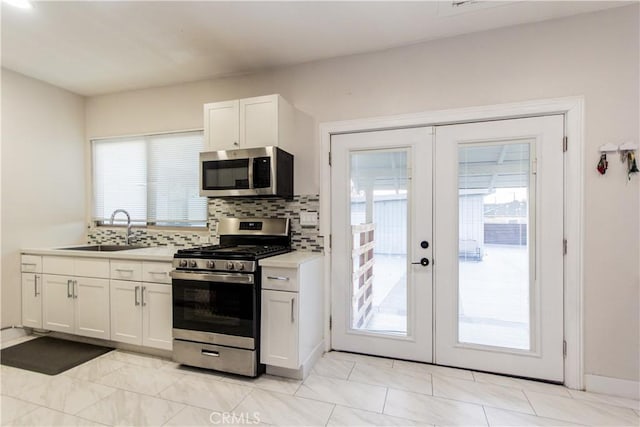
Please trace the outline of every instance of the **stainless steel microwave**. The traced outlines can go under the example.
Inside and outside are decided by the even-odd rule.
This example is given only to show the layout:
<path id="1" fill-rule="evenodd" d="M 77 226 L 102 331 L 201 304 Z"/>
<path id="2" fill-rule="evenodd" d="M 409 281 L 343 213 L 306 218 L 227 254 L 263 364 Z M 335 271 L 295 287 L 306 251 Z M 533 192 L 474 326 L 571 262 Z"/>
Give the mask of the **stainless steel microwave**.
<path id="1" fill-rule="evenodd" d="M 200 196 L 211 197 L 263 196 L 276 196 L 287 198 L 293 198 L 293 155 L 275 146 L 256 148 L 206 152 L 200 153 Z"/>

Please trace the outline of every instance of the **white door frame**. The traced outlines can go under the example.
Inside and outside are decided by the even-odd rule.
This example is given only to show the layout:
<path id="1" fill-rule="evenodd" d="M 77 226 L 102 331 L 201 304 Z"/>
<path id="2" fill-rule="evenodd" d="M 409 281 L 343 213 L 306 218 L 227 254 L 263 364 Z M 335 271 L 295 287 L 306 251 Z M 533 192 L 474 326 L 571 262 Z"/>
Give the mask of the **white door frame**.
<path id="1" fill-rule="evenodd" d="M 583 159 L 584 151 L 584 97 L 577 96 L 454 109 L 430 111 L 412 114 L 321 123 L 318 127 L 321 153 L 320 220 L 320 235 L 324 236 L 325 264 L 325 350 L 331 349 L 329 324 L 331 293 L 330 280 L 331 274 L 329 238 L 331 231 L 331 190 L 330 182 L 331 170 L 329 164 L 331 134 L 420 126 L 428 126 L 536 116 L 555 114 L 565 114 L 565 135 L 568 139 L 567 150 L 564 161 L 564 233 L 569 245 L 564 260 L 564 332 L 566 344 L 566 356 L 564 365 L 566 386 L 575 389 L 584 389 L 583 340 L 583 233 L 584 215 L 583 211 L 584 175 Z"/>

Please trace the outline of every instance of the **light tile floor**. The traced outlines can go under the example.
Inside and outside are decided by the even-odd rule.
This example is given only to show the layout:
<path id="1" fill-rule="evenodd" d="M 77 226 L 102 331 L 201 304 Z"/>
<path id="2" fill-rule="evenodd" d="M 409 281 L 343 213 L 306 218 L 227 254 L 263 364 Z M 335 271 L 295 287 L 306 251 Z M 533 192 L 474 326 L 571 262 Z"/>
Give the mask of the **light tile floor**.
<path id="1" fill-rule="evenodd" d="M 476 426 L 562 426 L 577 425 L 640 426 L 639 401 L 570 390 L 565 387 L 457 369 L 336 352 L 325 354 L 304 382 L 266 375 L 252 379 L 181 366 L 168 360 L 120 351 L 114 351 L 56 376 L 48 376 L 4 366 L 0 366 L 1 424 L 13 426 L 82 426 L 105 425 L 162 426 L 263 425 L 306 426 L 361 426 L 370 425 L 393 426 L 465 425 Z"/>

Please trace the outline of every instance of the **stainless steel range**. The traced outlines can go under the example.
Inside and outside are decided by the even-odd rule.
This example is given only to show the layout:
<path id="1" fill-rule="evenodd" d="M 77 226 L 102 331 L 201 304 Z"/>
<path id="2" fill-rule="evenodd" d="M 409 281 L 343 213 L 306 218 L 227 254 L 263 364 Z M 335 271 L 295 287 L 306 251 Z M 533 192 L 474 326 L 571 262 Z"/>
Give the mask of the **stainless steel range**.
<path id="1" fill-rule="evenodd" d="M 180 250 L 174 256 L 172 276 L 173 308 L 173 359 L 179 363 L 249 376 L 256 376 L 264 371 L 264 365 L 259 364 L 261 272 L 260 259 L 291 251 L 289 219 L 272 219 L 256 218 L 234 219 L 220 219 L 218 226 L 219 245 Z"/>

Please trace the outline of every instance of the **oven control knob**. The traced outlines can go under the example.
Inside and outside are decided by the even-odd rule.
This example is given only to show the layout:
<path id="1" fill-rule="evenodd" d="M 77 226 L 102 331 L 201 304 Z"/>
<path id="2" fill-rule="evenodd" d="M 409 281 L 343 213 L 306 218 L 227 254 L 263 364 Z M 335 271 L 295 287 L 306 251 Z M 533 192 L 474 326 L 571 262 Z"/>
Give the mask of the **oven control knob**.
<path id="1" fill-rule="evenodd" d="M 207 260 L 207 268 L 210 268 L 211 269 L 215 268 L 215 262 L 213 260 L 209 260 L 208 262 Z"/>
<path id="2" fill-rule="evenodd" d="M 180 259 L 179 266 L 180 267 L 187 267 L 187 260 L 183 260 L 185 259 L 181 260 Z"/>
<path id="3" fill-rule="evenodd" d="M 197 267 L 197 262 L 195 260 L 191 260 L 189 264 L 190 264 L 190 267 L 195 268 Z"/>
<path id="4" fill-rule="evenodd" d="M 242 262 L 238 262 L 236 266 L 236 269 L 239 271 L 243 271 L 245 267 L 243 263 Z"/>
<path id="5" fill-rule="evenodd" d="M 228 262 L 227 265 L 227 270 L 234 270 L 235 266 L 234 266 L 233 262 Z"/>

